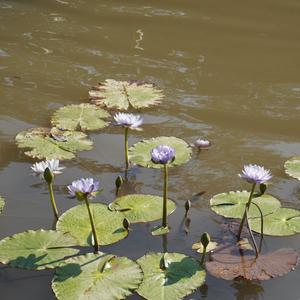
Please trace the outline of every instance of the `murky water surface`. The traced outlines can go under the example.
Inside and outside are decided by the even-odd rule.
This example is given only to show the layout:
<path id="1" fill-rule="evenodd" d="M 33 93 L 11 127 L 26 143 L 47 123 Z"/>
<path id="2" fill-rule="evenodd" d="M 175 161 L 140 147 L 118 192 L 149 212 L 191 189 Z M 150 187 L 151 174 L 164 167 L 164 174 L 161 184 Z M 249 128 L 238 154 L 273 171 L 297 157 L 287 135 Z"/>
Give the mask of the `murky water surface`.
<path id="1" fill-rule="evenodd" d="M 274 176 L 269 192 L 280 199 L 283 205 L 300 208 L 300 184 L 283 173 L 283 164 L 289 157 L 300 153 L 300 132 L 299 128 L 300 98 L 300 2 L 296 0 L 228 1 L 202 0 L 124 1 L 50 0 L 0 1 L 0 192 L 7 200 L 4 213 L 0 218 L 0 238 L 29 229 L 51 228 L 52 221 L 47 191 L 39 179 L 30 175 L 30 165 L 34 162 L 15 147 L 14 138 L 19 131 L 36 126 L 47 126 L 53 112 L 63 105 L 87 101 L 88 88 L 107 78 L 120 80 L 140 79 L 155 83 L 165 92 L 166 98 L 158 108 L 145 110 L 145 131 L 131 133 L 130 143 L 153 136 L 174 135 L 191 142 L 202 136 L 212 141 L 212 148 L 197 155 L 186 165 L 172 169 L 170 173 L 170 197 L 176 201 L 178 209 L 170 218 L 172 230 L 168 238 L 168 250 L 181 252 L 198 257 L 190 248 L 203 231 L 209 231 L 214 238 L 222 235 L 218 224 L 223 220 L 209 209 L 209 198 L 216 193 L 250 188 L 237 177 L 244 163 L 258 163 L 270 168 Z M 101 178 L 104 191 L 100 199 L 106 203 L 114 199 L 114 179 L 121 173 L 123 136 L 119 128 L 110 128 L 90 136 L 96 144 L 92 151 L 79 153 L 78 159 L 64 163 L 68 167 L 62 176 L 57 177 L 57 201 L 61 212 L 75 205 L 77 201 L 66 198 L 65 185 L 81 176 L 92 176 Z M 207 276 L 206 284 L 188 299 L 280 299 L 295 300 L 300 298 L 300 267 L 285 277 L 265 282 L 226 281 Z M 54 299 L 50 285 L 53 272 L 27 272 L 2 267 L 0 271 L 1 299 Z M 151 225 L 134 225 L 134 232 L 125 240 L 103 250 L 135 258 L 141 257 L 146 251 L 162 251 L 162 239 L 152 237 L 149 232 Z M 161 194 L 162 187 L 161 171 L 137 169 L 131 171 L 131 192 Z M 184 201 L 200 191 L 206 192 L 192 203 L 190 234 L 185 236 L 182 226 Z M 275 249 L 287 245 L 299 250 L 300 235 L 286 238 L 266 238 L 268 249 Z M 136 294 L 130 299 L 141 299 Z"/>

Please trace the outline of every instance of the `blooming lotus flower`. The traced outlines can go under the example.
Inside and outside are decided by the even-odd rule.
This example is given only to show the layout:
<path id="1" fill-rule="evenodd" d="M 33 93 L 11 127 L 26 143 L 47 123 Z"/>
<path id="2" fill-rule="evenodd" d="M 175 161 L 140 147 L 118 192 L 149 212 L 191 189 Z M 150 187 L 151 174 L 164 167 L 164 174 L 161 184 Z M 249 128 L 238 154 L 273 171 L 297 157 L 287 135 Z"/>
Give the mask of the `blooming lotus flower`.
<path id="1" fill-rule="evenodd" d="M 169 146 L 165 145 L 159 145 L 151 150 L 151 159 L 154 163 L 161 164 L 166 164 L 174 159 L 175 155 L 175 149 Z"/>
<path id="2" fill-rule="evenodd" d="M 38 162 L 32 165 L 31 168 L 37 176 L 38 175 L 43 176 L 44 173 L 47 167 L 53 174 L 59 174 L 63 173 L 60 171 L 66 167 L 59 167 L 59 160 L 53 159 L 51 160 L 49 160 Z"/>
<path id="3" fill-rule="evenodd" d="M 197 139 L 195 142 L 194 146 L 198 147 L 199 148 L 206 148 L 210 146 L 211 144 L 211 142 L 207 140 L 201 139 Z"/>
<path id="4" fill-rule="evenodd" d="M 239 178 L 240 177 L 246 180 L 247 182 L 255 184 L 260 184 L 264 183 L 272 178 L 272 174 L 271 174 L 270 170 L 264 168 L 264 167 L 256 165 L 254 165 L 248 164 L 250 165 L 245 165 L 243 171 L 242 169 L 242 174 L 239 174 Z"/>
<path id="5" fill-rule="evenodd" d="M 71 184 L 67 186 L 70 195 L 74 197 L 75 196 L 81 200 L 81 199 L 80 195 L 84 195 L 88 198 L 90 198 L 94 197 L 96 192 L 98 191 L 100 186 L 100 182 L 98 181 L 94 181 L 94 179 L 92 178 L 81 178 L 81 179 L 73 181 Z"/>
<path id="6" fill-rule="evenodd" d="M 136 129 L 136 130 L 140 129 L 138 127 L 143 123 L 143 119 L 140 115 L 136 115 L 128 113 L 124 113 L 120 112 L 114 115 L 115 125 L 120 126 L 126 127 L 132 129 Z"/>

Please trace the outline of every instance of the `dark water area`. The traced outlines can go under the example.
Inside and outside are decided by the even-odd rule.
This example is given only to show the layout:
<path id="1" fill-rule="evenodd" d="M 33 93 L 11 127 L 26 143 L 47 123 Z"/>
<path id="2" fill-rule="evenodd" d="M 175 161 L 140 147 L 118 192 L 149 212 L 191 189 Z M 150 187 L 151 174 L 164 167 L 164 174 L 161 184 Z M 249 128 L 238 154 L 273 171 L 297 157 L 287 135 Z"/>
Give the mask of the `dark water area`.
<path id="1" fill-rule="evenodd" d="M 6 206 L 0 218 L 0 238 L 30 229 L 50 229 L 53 223 L 46 186 L 31 174 L 30 167 L 34 161 L 15 146 L 14 138 L 19 131 L 34 127 L 48 126 L 51 116 L 56 109 L 67 104 L 77 104 L 88 101 L 88 91 L 90 87 L 108 78 L 119 80 L 139 79 L 154 83 L 165 92 L 165 98 L 161 105 L 142 111 L 145 119 L 142 132 L 131 132 L 129 141 L 130 145 L 142 139 L 159 136 L 176 136 L 190 143 L 201 136 L 212 141 L 212 148 L 195 155 L 188 163 L 170 170 L 169 196 L 177 203 L 177 209 L 169 218 L 172 230 L 168 236 L 167 247 L 169 252 L 180 252 L 198 258 L 198 254 L 190 248 L 206 230 L 215 238 L 221 235 L 220 225 L 222 218 L 211 211 L 208 200 L 217 193 L 250 188 L 237 176 L 244 164 L 255 163 L 266 166 L 274 175 L 268 192 L 279 199 L 284 207 L 300 208 L 300 182 L 284 174 L 283 163 L 292 156 L 300 154 L 300 132 L 299 128 L 300 104 L 300 2 L 295 0 L 229 1 L 202 0 L 124 1 L 45 0 L 11 1 L 0 0 L 0 193 L 6 200 Z M 56 179 L 55 191 L 59 210 L 63 212 L 78 203 L 68 198 L 65 186 L 75 179 L 82 177 L 98 177 L 105 191 L 96 200 L 108 203 L 115 199 L 114 179 L 123 172 L 123 135 L 120 129 L 110 127 L 90 135 L 95 144 L 93 150 L 79 153 L 76 159 L 62 163 L 68 168 Z M 207 275 L 205 285 L 185 299 L 300 300 L 300 272 L 298 266 L 295 271 L 283 277 L 263 282 L 252 282 L 244 280 L 226 281 Z M 56 299 L 51 290 L 52 271 L 37 272 L 20 270 L 0 266 L 0 283 L 1 299 L 8 300 L 21 298 L 35 300 Z M 163 238 L 150 236 L 151 224 L 136 224 L 128 238 L 110 246 L 102 247 L 104 251 L 136 259 L 144 255 L 146 251 L 163 251 Z M 146 193 L 162 195 L 162 171 L 135 167 L 130 171 L 130 192 Z M 300 234 L 289 237 L 266 237 L 266 249 L 275 249 L 286 246 L 292 247 L 299 251 Z M 203 195 L 195 199 L 190 214 L 191 222 L 189 235 L 184 234 L 182 222 L 185 201 L 203 190 Z M 128 299 L 141 299 L 137 294 Z"/>

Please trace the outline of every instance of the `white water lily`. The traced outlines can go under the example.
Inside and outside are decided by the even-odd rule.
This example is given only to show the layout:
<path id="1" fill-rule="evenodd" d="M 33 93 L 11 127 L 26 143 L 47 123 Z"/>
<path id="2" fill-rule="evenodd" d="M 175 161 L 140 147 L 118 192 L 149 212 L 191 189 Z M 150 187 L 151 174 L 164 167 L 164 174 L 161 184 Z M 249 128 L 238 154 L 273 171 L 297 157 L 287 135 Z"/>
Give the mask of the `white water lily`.
<path id="1" fill-rule="evenodd" d="M 31 168 L 37 176 L 38 175 L 43 176 L 45 169 L 48 168 L 52 173 L 57 175 L 62 173 L 61 170 L 62 170 L 66 167 L 60 167 L 59 164 L 59 160 L 53 159 L 51 160 L 49 160 L 38 162 L 32 165 Z"/>

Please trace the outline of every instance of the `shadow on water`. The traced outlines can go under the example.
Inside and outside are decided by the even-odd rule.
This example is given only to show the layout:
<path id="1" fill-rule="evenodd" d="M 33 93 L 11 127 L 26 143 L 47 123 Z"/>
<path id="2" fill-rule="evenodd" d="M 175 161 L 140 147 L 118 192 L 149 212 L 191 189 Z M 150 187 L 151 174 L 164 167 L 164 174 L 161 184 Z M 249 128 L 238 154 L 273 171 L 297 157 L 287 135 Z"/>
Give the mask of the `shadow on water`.
<path id="1" fill-rule="evenodd" d="M 264 290 L 262 286 L 259 281 L 253 281 L 242 279 L 238 278 L 240 279 L 235 279 L 231 286 L 232 287 L 236 290 L 235 294 L 235 299 L 238 300 L 256 300 L 263 299 L 263 294 Z"/>

